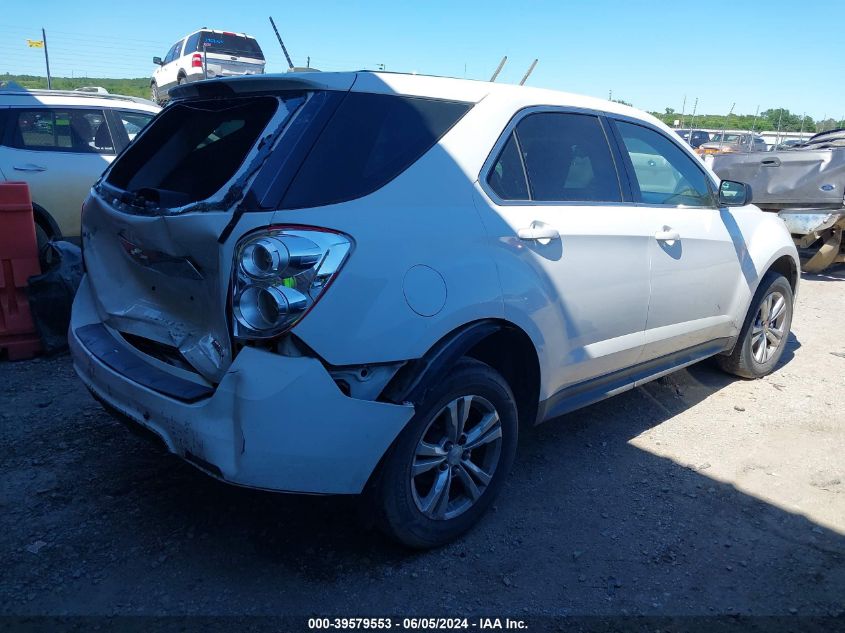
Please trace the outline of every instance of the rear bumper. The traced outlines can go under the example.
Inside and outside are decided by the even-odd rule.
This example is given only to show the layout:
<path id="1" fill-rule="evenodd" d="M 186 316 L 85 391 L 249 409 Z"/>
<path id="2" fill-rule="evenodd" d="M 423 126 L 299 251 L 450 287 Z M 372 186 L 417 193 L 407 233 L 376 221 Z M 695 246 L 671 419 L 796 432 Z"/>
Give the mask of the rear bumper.
<path id="1" fill-rule="evenodd" d="M 169 450 L 216 477 L 233 484 L 281 491 L 334 494 L 359 494 L 384 453 L 414 413 L 412 407 L 353 399 L 342 394 L 318 359 L 286 357 L 251 348 L 243 348 L 216 388 L 208 390 L 209 395 L 189 402 L 162 393 L 133 380 L 114 368 L 123 366 L 104 354 L 104 340 L 92 345 L 91 331 L 80 339 L 76 331 L 99 322 L 87 278 L 83 280 L 74 303 L 69 339 L 75 370 L 85 385 L 110 408 L 158 436 Z M 112 350 L 134 355 L 134 362 L 152 372 L 167 373 L 167 368 L 146 357 L 105 328 Z"/>

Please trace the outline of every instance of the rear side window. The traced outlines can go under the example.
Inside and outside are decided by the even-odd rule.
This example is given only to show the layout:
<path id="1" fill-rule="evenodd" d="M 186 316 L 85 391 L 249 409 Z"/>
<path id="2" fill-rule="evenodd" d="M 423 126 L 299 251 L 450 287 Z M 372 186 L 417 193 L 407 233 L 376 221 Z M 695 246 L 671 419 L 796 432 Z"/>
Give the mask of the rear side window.
<path id="1" fill-rule="evenodd" d="M 187 40 L 186 45 L 184 50 L 184 54 L 187 54 L 199 51 L 199 41 L 201 36 L 201 32 L 197 32 L 189 37 Z"/>
<path id="2" fill-rule="evenodd" d="M 535 201 L 558 202 L 622 202 L 622 197 L 617 173 L 607 139 L 597 116 L 557 112 L 529 114 L 520 121 L 515 130 L 515 135 L 526 170 L 530 199 Z M 504 151 L 494 171 L 506 158 Z M 506 146 L 505 151 L 512 151 Z"/>
<path id="3" fill-rule="evenodd" d="M 202 32 L 201 42 L 199 50 L 205 48 L 208 52 L 264 60 L 264 56 L 256 40 L 250 37 L 246 37 L 229 33 Z"/>
<path id="4" fill-rule="evenodd" d="M 529 192 L 525 173 L 514 133 L 511 133 L 499 157 L 487 177 L 487 181 L 492 190 L 503 200 L 529 200 Z"/>
<path id="5" fill-rule="evenodd" d="M 281 208 L 297 208 L 319 206 L 351 200 L 372 193 L 396 177 L 428 151 L 472 107 L 465 103 L 389 95 L 361 93 L 349 93 L 344 99 L 311 150 L 283 199 Z"/>
<path id="6" fill-rule="evenodd" d="M 58 151 L 80 153 L 114 154 L 114 144 L 102 110 L 84 109 L 36 109 L 32 110 L 12 110 L 12 146 L 22 149 L 41 151 Z"/>
<path id="7" fill-rule="evenodd" d="M 715 200 L 704 171 L 678 146 L 660 133 L 642 126 L 621 121 L 615 122 L 632 165 L 636 181 L 634 189 L 639 189 L 640 201 L 649 204 L 680 206 L 715 207 Z"/>
<path id="8" fill-rule="evenodd" d="M 135 137 L 154 117 L 153 113 L 148 113 L 121 111 L 116 111 L 117 118 L 124 127 L 130 141 L 134 139 Z"/>
<path id="9" fill-rule="evenodd" d="M 107 179 L 108 183 L 121 189 L 141 194 L 147 201 L 160 202 L 162 206 L 179 206 L 208 198 L 222 188 L 234 175 L 279 107 L 286 108 L 288 116 L 303 102 L 304 96 L 296 95 L 282 100 L 272 97 L 217 100 L 174 104 L 158 115 L 155 125 L 131 144 L 125 153 L 114 165 Z"/>

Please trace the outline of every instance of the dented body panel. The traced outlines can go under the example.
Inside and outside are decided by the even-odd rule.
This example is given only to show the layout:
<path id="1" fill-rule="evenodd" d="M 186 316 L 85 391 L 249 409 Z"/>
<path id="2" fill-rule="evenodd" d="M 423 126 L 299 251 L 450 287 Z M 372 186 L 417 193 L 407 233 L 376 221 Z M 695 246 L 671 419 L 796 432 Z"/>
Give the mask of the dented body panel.
<path id="1" fill-rule="evenodd" d="M 170 451 L 196 465 L 210 464 L 220 470 L 204 468 L 211 474 L 238 485 L 294 492 L 349 494 L 360 493 L 379 460 L 413 414 L 413 407 L 350 398 L 342 394 L 321 363 L 313 357 L 287 357 L 246 347 L 223 375 L 212 396 L 194 403 L 181 402 L 130 381 L 107 366 L 82 345 L 74 330 L 99 321 L 90 284 L 84 281 L 76 297 L 69 335 L 75 370 L 86 386 L 108 405 L 161 438 Z M 135 351 L 139 363 L 155 362 Z M 118 334 L 114 345 L 123 345 Z"/>
<path id="2" fill-rule="evenodd" d="M 712 169 L 723 179 L 738 181 L 751 185 L 754 204 L 764 209 L 780 210 L 789 208 L 818 209 L 840 209 L 843 205 L 843 192 L 845 188 L 845 148 L 809 149 L 796 148 L 789 150 L 762 153 L 720 154 L 713 157 Z"/>

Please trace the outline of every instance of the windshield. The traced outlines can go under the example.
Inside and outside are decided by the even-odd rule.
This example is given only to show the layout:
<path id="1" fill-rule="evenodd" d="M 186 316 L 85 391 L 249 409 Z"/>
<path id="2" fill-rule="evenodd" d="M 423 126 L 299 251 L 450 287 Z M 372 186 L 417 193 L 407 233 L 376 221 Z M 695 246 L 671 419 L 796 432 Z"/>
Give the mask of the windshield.
<path id="1" fill-rule="evenodd" d="M 249 37 L 227 33 L 203 32 L 199 50 L 202 51 L 204 46 L 209 53 L 225 54 L 264 60 L 264 56 L 256 40 Z"/>
<path id="2" fill-rule="evenodd" d="M 712 137 L 710 142 L 735 143 L 740 143 L 742 140 L 742 136 L 738 134 L 716 134 Z"/>

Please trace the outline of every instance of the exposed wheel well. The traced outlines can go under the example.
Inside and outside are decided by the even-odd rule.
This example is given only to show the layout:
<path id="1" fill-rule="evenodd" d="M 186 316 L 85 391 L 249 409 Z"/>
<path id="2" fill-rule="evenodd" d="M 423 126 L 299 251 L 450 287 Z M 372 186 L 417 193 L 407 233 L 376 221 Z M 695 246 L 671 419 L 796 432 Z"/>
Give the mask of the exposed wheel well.
<path id="1" fill-rule="evenodd" d="M 519 413 L 519 422 L 534 425 L 537 415 L 540 385 L 539 360 L 533 343 L 526 333 L 511 323 L 495 319 L 485 319 L 461 326 L 443 337 L 421 358 L 409 361 L 391 379 L 379 396 L 382 401 L 395 403 L 410 402 L 417 404 L 424 401 L 431 387 L 462 357 L 470 357 L 488 364 L 502 375 L 513 391 Z"/>
<path id="2" fill-rule="evenodd" d="M 789 282 L 793 292 L 796 290 L 798 279 L 798 269 L 792 257 L 785 255 L 774 261 L 768 270 L 776 272 L 784 276 Z"/>
<path id="3" fill-rule="evenodd" d="M 465 355 L 481 361 L 496 369 L 510 385 L 516 399 L 520 426 L 531 426 L 536 422 L 540 385 L 540 373 L 538 357 L 531 339 L 521 330 L 512 326 L 504 326 L 472 347 Z"/>

